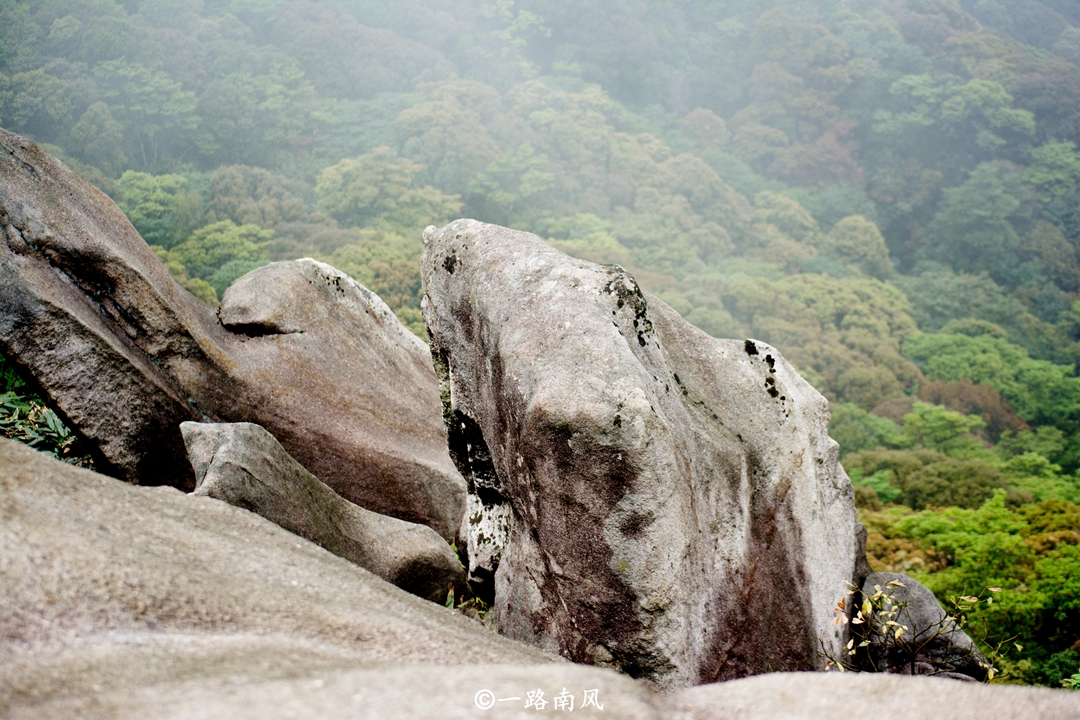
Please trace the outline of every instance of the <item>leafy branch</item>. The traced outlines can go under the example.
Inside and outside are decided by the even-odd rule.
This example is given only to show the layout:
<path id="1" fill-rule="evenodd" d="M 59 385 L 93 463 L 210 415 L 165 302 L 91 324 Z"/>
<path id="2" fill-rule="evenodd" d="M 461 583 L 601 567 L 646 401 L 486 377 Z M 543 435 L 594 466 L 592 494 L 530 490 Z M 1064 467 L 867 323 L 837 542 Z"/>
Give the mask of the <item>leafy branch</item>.
<path id="1" fill-rule="evenodd" d="M 824 639 L 819 639 L 827 669 L 862 672 L 890 672 L 917 675 L 945 675 L 957 672 L 959 667 L 976 665 L 984 674 L 987 682 L 1003 675 L 998 666 L 1001 658 L 1011 649 L 1024 650 L 1014 636 L 994 641 L 980 637 L 980 644 L 989 651 L 981 654 L 976 644 L 961 641 L 969 622 L 970 613 L 980 604 L 991 605 L 1000 588 L 987 588 L 988 595 L 963 595 L 949 597 L 950 608 L 938 620 L 913 627 L 905 622 L 912 622 L 905 611 L 910 602 L 895 597 L 897 589 L 907 587 L 899 580 L 891 580 L 884 587 L 875 584 L 873 593 L 867 594 L 853 586 L 836 607 L 833 625 L 851 624 L 851 637 L 838 658 L 825 646 Z M 861 602 L 850 619 L 848 601 L 857 594 L 862 596 Z"/>
<path id="2" fill-rule="evenodd" d="M 23 443 L 37 450 L 74 465 L 90 468 L 94 467 L 92 459 L 80 440 L 62 420 L 38 398 L 25 391 L 26 384 L 16 371 L 4 358 L 0 356 L 0 410 L 0 432 L 3 436 Z"/>

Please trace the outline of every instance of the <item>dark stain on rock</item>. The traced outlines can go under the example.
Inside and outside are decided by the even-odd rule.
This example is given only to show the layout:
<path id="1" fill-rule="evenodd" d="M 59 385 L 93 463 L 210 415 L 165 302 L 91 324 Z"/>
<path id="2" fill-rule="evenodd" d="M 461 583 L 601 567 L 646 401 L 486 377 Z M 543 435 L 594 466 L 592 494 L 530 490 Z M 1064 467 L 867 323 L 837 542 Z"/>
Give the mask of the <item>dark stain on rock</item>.
<path id="1" fill-rule="evenodd" d="M 622 268 L 616 265 L 608 265 L 605 269 L 610 278 L 604 289 L 607 293 L 616 297 L 617 309 L 627 307 L 634 313 L 632 321 L 635 329 L 639 346 L 644 347 L 648 344 L 646 337 L 654 332 L 652 321 L 649 319 L 647 302 L 640 288 L 632 276 Z"/>
<path id="2" fill-rule="evenodd" d="M 641 513 L 634 511 L 625 519 L 620 523 L 619 528 L 621 534 L 626 537 L 636 539 L 642 536 L 647 528 L 655 520 L 655 516 L 651 513 Z"/>
<path id="3" fill-rule="evenodd" d="M 765 361 L 769 367 L 770 371 L 775 371 L 775 361 L 772 355 L 765 355 Z"/>
<path id="4" fill-rule="evenodd" d="M 456 254 L 452 251 L 446 258 L 443 263 L 443 267 L 448 273 L 452 275 L 455 270 L 457 262 Z"/>
<path id="5" fill-rule="evenodd" d="M 756 344 L 751 340 L 747 339 L 744 344 L 744 348 L 746 353 L 750 356 L 754 356 L 759 354 Z"/>
<path id="6" fill-rule="evenodd" d="M 751 501 L 749 544 L 743 570 L 733 581 L 736 585 L 716 589 L 714 600 L 726 618 L 720 625 L 728 629 L 728 635 L 714 634 L 709 643 L 710 649 L 699 667 L 699 682 L 704 683 L 727 680 L 765 672 L 802 671 L 815 668 L 816 641 L 809 629 L 813 627 L 810 603 L 806 590 L 809 586 L 803 562 L 804 549 L 799 531 L 786 496 L 787 484 L 781 483 L 774 487 L 757 489 Z M 747 474 L 753 476 L 765 474 L 756 453 L 747 454 Z"/>
<path id="7" fill-rule="evenodd" d="M 479 497 L 482 503 L 489 506 L 507 502 L 503 492 L 503 486 L 496 471 L 490 451 L 483 437 L 482 430 L 473 418 L 455 409 L 445 421 L 449 454 L 458 469 L 466 480 L 469 492 Z"/>

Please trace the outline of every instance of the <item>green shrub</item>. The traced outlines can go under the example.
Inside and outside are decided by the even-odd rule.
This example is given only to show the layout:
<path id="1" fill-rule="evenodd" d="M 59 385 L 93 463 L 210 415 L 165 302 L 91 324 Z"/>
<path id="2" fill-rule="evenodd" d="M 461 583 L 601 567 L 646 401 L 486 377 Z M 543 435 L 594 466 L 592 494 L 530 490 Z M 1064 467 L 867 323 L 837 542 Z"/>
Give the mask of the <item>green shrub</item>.
<path id="1" fill-rule="evenodd" d="M 92 468 L 93 462 L 85 445 L 42 400 L 28 390 L 26 383 L 12 365 L 0 355 L 0 387 L 3 391 L 0 395 L 0 432 L 3 436 L 23 443 L 37 450 L 74 465 Z"/>

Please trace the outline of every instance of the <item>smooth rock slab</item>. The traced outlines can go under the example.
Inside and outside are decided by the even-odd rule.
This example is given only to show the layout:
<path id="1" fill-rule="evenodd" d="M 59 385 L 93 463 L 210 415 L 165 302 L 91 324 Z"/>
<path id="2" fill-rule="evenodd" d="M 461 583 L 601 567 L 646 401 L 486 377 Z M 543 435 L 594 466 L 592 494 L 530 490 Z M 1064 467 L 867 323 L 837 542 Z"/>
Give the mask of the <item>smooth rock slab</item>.
<path id="1" fill-rule="evenodd" d="M 871 718 L 878 720 L 1071 720 L 1080 717 L 1080 693 L 1058 689 L 961 683 L 952 680 L 877 673 L 829 672 L 825 673 L 775 673 L 689 689 L 672 698 L 668 717 L 680 720 L 833 720 L 850 717 Z"/>
<path id="2" fill-rule="evenodd" d="M 219 315 L 180 287 L 112 201 L 30 141 L 0 129 L 0 353 L 28 371 L 61 417 L 91 444 L 99 470 L 130 482 L 163 484 L 189 490 L 195 486 L 179 430 L 180 422 L 254 422 L 268 429 L 301 464 L 345 498 L 367 509 L 429 526 L 452 541 L 464 511 L 465 484 L 447 455 L 435 377 L 427 348 L 400 323 L 380 299 L 341 272 L 310 259 L 271 264 L 244 277 L 225 293 Z"/>
<path id="3" fill-rule="evenodd" d="M 501 637 L 463 615 L 408 594 L 354 564 L 251 513 L 207 497 L 190 496 L 168 487 L 142 488 L 62 463 L 12 441 L 0 439 L 0 668 L 0 716 L 11 717 L 14 708 L 23 708 L 22 717 L 37 717 L 35 707 L 76 697 L 91 705 L 96 693 L 126 695 L 130 688 L 192 684 L 183 693 L 198 694 L 197 685 L 221 688 L 239 683 L 276 681 L 353 668 L 410 665 L 502 664 L 525 665 L 559 662 L 558 658 Z"/>
<path id="4" fill-rule="evenodd" d="M 834 609 L 864 561 L 850 483 L 838 462 L 837 444 L 827 436 L 828 404 L 773 348 L 758 342 L 715 339 L 692 327 L 665 304 L 643 292 L 623 269 L 572 259 L 532 235 L 464 219 L 426 232 L 422 265 L 424 316 L 439 377 L 451 456 L 470 485 L 467 525 L 470 578 L 482 592 L 494 590 L 494 618 L 500 632 L 578 661 L 613 666 L 666 690 L 773 670 L 821 668 L 820 641 L 836 655 L 843 640 L 843 626 L 833 625 Z"/>
<path id="5" fill-rule="evenodd" d="M 342 498 L 297 463 L 265 429 L 252 423 L 212 424 L 185 422 L 180 426 L 197 481 L 193 495 L 211 497 L 255 513 L 376 574 L 383 579 L 411 593 L 434 602 L 444 602 L 450 590 L 457 587 L 459 596 L 465 588 L 465 574 L 453 549 L 432 528 L 368 511 Z"/>

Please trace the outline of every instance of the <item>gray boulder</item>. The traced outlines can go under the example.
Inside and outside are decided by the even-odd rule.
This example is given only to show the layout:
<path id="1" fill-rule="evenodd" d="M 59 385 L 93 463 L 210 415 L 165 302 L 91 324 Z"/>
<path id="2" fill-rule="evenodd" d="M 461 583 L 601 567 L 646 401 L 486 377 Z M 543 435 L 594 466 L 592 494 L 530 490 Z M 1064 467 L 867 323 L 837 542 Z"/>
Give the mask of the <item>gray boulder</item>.
<path id="1" fill-rule="evenodd" d="M 233 338 L 228 375 L 232 385 L 228 398 L 214 396 L 207 401 L 224 421 L 250 421 L 266 427 L 303 466 L 345 498 L 372 511 L 431 526 L 447 540 L 453 540 L 464 511 L 465 483 L 449 459 L 440 418 L 438 388 L 427 347 L 397 319 L 380 298 L 340 271 L 310 259 L 266 265 L 242 277 L 225 292 L 218 315 L 222 327 Z"/>
<path id="2" fill-rule="evenodd" d="M 834 654 L 845 640 L 832 612 L 863 557 L 850 482 L 837 462 L 837 445 L 827 436 L 828 403 L 769 346 L 753 341 L 717 340 L 689 325 L 664 303 L 642 291 L 624 270 L 569 258 L 532 235 L 464 219 L 426 232 L 422 266 L 425 320 L 441 388 L 450 453 L 470 485 L 466 527 L 470 580 L 492 596 L 498 631 L 580 662 L 613 666 L 666 690 L 772 670 L 821 668 L 820 643 Z"/>
<path id="3" fill-rule="evenodd" d="M 0 129 L 0 292 L 5 308 L 0 317 L 0 353 L 29 371 L 60 416 L 93 445 L 99 469 L 129 482 L 165 484 L 188 490 L 195 486 L 178 427 L 182 421 L 258 423 L 271 432 L 294 458 L 345 498 L 367 509 L 430 526 L 451 541 L 464 511 L 465 484 L 447 454 L 440 416 L 437 383 L 426 346 L 403 327 L 378 297 L 332 267 L 310 260 L 271 264 L 248 275 L 227 291 L 218 315 L 179 286 L 113 202 L 31 142 Z"/>
<path id="4" fill-rule="evenodd" d="M 185 422 L 180 427 L 196 477 L 195 495 L 208 496 L 251 511 L 368 570 L 403 590 L 435 602 L 444 602 L 450 590 L 457 587 L 459 596 L 466 586 L 463 568 L 450 546 L 431 528 L 368 511 L 342 498 L 296 462 L 264 428 L 251 423 L 213 424 Z"/>
<path id="5" fill-rule="evenodd" d="M 989 664 L 972 639 L 952 620 L 931 591 L 907 575 L 896 573 L 871 573 L 861 587 L 863 597 L 873 597 L 880 591 L 884 611 L 892 613 L 894 621 L 907 628 L 899 639 L 884 631 L 878 619 L 855 628 L 855 632 L 865 636 L 870 643 L 862 660 L 876 671 L 914 675 L 935 675 L 952 678 L 983 681 L 987 679 Z"/>

